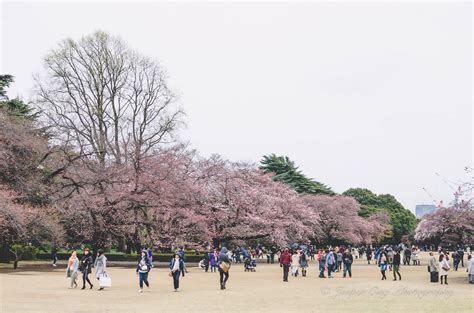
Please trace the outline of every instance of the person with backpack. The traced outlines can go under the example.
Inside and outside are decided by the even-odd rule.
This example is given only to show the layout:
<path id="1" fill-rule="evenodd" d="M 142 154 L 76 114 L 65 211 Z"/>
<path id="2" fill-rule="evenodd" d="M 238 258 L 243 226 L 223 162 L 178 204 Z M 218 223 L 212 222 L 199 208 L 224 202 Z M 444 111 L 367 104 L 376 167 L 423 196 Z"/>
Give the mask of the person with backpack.
<path id="1" fill-rule="evenodd" d="M 229 276 L 229 272 L 231 264 L 227 254 L 228 251 L 226 247 L 222 247 L 219 254 L 218 259 L 218 263 L 220 278 L 220 284 L 221 290 L 225 290 L 226 288 L 226 283 L 228 280 Z"/>
<path id="2" fill-rule="evenodd" d="M 353 256 L 348 249 L 346 249 L 343 255 L 343 278 L 347 277 L 346 276 L 346 273 L 348 273 L 350 278 L 352 277 L 351 267 L 353 262 Z"/>
<path id="3" fill-rule="evenodd" d="M 179 286 L 179 279 L 181 274 L 185 269 L 184 261 L 182 259 L 180 255 L 181 254 L 175 253 L 169 264 L 170 274 L 169 274 L 173 279 L 174 292 L 178 292 Z"/>
<path id="4" fill-rule="evenodd" d="M 146 250 L 142 250 L 140 259 L 139 259 L 137 263 L 136 272 L 139 278 L 139 288 L 138 292 L 141 293 L 143 292 L 143 284 L 144 284 L 149 288 L 150 286 L 148 280 L 148 276 L 152 266 Z"/>

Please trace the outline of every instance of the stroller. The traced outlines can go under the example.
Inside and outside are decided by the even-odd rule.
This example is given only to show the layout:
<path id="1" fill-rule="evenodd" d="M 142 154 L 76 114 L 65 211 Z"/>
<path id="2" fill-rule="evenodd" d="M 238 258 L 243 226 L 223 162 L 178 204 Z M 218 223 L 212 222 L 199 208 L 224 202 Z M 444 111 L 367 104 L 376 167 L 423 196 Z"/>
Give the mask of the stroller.
<path id="1" fill-rule="evenodd" d="M 255 269 L 256 265 L 256 261 L 255 259 L 251 259 L 247 257 L 244 261 L 244 270 L 247 271 L 254 272 L 256 271 Z"/>

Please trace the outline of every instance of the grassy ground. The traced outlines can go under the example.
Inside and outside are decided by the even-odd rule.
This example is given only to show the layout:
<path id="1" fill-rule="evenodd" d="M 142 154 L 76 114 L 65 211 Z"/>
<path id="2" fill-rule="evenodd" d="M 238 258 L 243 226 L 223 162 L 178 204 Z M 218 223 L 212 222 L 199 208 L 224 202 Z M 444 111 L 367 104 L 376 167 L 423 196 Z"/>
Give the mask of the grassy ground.
<path id="1" fill-rule="evenodd" d="M 104 291 L 69 289 L 64 268 L 50 268 L 26 266 L 17 272 L 4 268 L 0 269 L 0 312 L 76 312 L 206 312 L 385 312 L 474 312 L 474 285 L 467 284 L 467 274 L 464 268 L 450 273 L 448 286 L 429 282 L 429 274 L 426 268 L 426 256 L 423 257 L 421 266 L 405 266 L 401 268 L 402 281 L 392 281 L 392 272 L 387 272 L 389 280 L 381 281 L 378 267 L 359 260 L 353 265 L 353 278 L 342 278 L 342 274 L 336 273 L 334 279 L 318 279 L 316 271 L 316 263 L 311 263 L 307 277 L 290 278 L 290 282 L 282 283 L 281 270 L 278 265 L 259 265 L 255 273 L 244 272 L 241 265 L 232 265 L 227 291 L 219 290 L 218 273 L 206 273 L 192 267 L 189 274 L 181 280 L 181 290 L 177 293 L 172 292 L 172 280 L 165 269 L 153 269 L 150 275 L 151 288 L 141 294 L 137 293 L 138 287 L 138 279 L 132 268 L 112 267 L 108 269 L 113 281 L 113 288 Z"/>

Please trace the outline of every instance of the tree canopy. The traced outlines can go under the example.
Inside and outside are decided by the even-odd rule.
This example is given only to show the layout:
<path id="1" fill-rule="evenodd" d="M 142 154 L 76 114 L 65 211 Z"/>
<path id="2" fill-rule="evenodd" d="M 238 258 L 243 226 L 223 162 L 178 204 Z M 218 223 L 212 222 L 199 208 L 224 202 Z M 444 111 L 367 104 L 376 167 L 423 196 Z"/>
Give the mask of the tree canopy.
<path id="1" fill-rule="evenodd" d="M 388 213 L 390 217 L 390 223 L 392 227 L 392 234 L 389 239 L 395 242 L 399 242 L 404 234 L 406 235 L 412 232 L 416 226 L 416 218 L 413 213 L 403 207 L 403 206 L 393 195 L 385 194 L 377 195 L 368 189 L 360 188 L 350 188 L 343 193 L 343 195 L 352 197 L 358 201 L 361 206 L 361 210 L 359 212 L 359 216 L 368 217 L 382 210 Z"/>
<path id="2" fill-rule="evenodd" d="M 271 155 L 264 156 L 260 163 L 260 169 L 267 173 L 273 173 L 273 179 L 284 183 L 299 193 L 334 195 L 334 192 L 327 186 L 322 183 L 306 177 L 298 168 L 293 161 L 292 161 L 286 156 L 278 156 L 274 154 L 269 154 Z"/>

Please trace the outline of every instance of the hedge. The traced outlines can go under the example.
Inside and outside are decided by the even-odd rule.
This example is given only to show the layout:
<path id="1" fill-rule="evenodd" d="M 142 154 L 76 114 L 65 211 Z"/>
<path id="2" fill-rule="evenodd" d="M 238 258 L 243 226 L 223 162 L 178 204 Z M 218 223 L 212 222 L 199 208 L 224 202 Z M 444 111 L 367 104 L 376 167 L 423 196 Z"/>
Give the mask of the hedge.
<path id="1" fill-rule="evenodd" d="M 138 260 L 139 256 L 134 254 L 129 255 L 121 253 L 105 253 L 108 261 L 132 261 L 134 262 Z M 169 262 L 172 257 L 173 257 L 174 253 L 154 253 L 153 256 L 153 261 L 164 262 Z M 185 258 L 186 262 L 198 262 L 204 258 L 204 255 L 200 255 L 192 254 L 189 255 L 185 254 Z M 36 254 L 36 259 L 41 260 L 52 260 L 51 253 L 46 253 L 42 252 Z M 57 255 L 59 260 L 68 260 L 71 254 L 67 252 L 58 252 Z M 79 253 L 77 254 L 80 256 L 83 254 Z"/>

